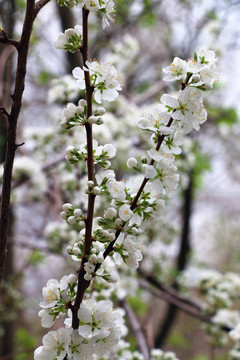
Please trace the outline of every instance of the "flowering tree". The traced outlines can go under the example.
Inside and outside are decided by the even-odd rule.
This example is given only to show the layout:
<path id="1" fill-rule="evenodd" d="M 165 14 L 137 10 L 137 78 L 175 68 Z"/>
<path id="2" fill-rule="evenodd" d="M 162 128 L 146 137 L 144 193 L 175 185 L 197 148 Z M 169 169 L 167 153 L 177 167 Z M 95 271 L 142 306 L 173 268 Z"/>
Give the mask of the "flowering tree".
<path id="1" fill-rule="evenodd" d="M 68 103 L 61 115 L 60 127 L 71 135 L 80 127 L 85 129 L 86 137 L 79 146 L 71 145 L 66 148 L 66 160 L 68 164 L 80 166 L 88 174 L 83 187 L 88 200 L 80 206 L 80 201 L 63 203 L 61 217 L 66 221 L 67 229 L 80 227 L 79 237 L 68 245 L 66 250 L 73 260 L 79 264 L 76 274 L 65 275 L 60 281 L 51 278 L 43 289 L 43 300 L 40 304 L 42 309 L 39 313 L 43 327 L 50 328 L 59 317 L 65 317 L 64 325 L 56 331 L 50 331 L 43 339 L 43 345 L 35 350 L 35 359 L 60 359 L 67 358 L 72 359 L 113 358 L 177 359 L 174 353 L 151 348 L 147 343 L 142 333 L 138 337 L 138 346 L 141 353 L 128 350 L 129 345 L 121 339 L 126 333 L 122 310 L 113 308 L 113 299 L 118 290 L 118 285 L 121 281 L 121 271 L 136 270 L 143 257 L 143 247 L 144 231 L 161 218 L 165 208 L 165 201 L 177 187 L 179 180 L 175 157 L 181 153 L 185 137 L 193 130 L 199 130 L 201 125 L 207 120 L 207 113 L 202 101 L 202 93 L 210 90 L 218 76 L 215 53 L 209 50 L 196 51 L 192 59 L 184 60 L 177 58 L 167 67 L 163 69 L 165 81 L 177 81 L 180 87 L 179 92 L 174 96 L 166 94 L 161 97 L 161 103 L 152 111 L 141 116 L 138 123 L 140 129 L 144 130 L 144 138 L 147 133 L 151 134 L 146 155 L 137 157 L 130 157 L 127 161 L 127 167 L 135 174 L 126 181 L 118 181 L 109 161 L 116 156 L 116 148 L 111 144 L 99 144 L 93 137 L 93 128 L 102 126 L 107 115 L 104 107 L 98 105 L 105 101 L 114 101 L 122 87 L 121 80 L 114 66 L 107 62 L 90 61 L 88 55 L 88 18 L 92 13 L 101 14 L 104 28 L 114 21 L 115 5 L 113 1 L 59 1 L 59 5 L 72 7 L 76 5 L 82 9 L 82 25 L 78 25 L 61 33 L 55 43 L 56 48 L 71 52 L 81 51 L 83 66 L 73 69 L 73 76 L 79 89 L 84 90 L 86 95 L 75 103 Z M 209 314 L 204 314 L 201 308 L 174 293 L 168 293 L 172 302 L 181 301 L 185 310 L 191 312 L 195 307 L 195 315 L 210 324 L 227 325 L 222 320 L 222 304 L 217 301 L 224 279 L 216 275 L 214 301 L 209 297 L 213 296 L 204 276 L 199 281 L 199 288 L 206 286 L 207 299 L 210 303 Z M 239 279 L 229 275 L 234 286 L 229 292 L 231 300 L 239 295 L 238 283 Z M 18 43 L 10 39 L 3 30 L 2 41 L 18 47 Z M 238 342 L 238 328 L 229 334 Z M 5 164 L 5 177 L 12 173 Z M 183 276 L 180 283 L 191 285 Z M 132 313 L 126 305 L 125 310 L 131 319 Z M 215 312 L 220 309 L 213 319 L 208 316 Z M 238 323 L 233 321 L 229 324 L 229 329 Z M 155 279 L 148 277 L 149 282 L 154 283 Z M 3 200 L 7 192 L 3 187 Z M 237 343 L 234 355 L 239 351 Z M 148 276 L 140 271 L 142 278 Z M 100 208 L 99 201 L 106 210 Z M 2 109 L 6 117 L 10 116 Z M 213 328 L 207 331 L 214 333 Z"/>

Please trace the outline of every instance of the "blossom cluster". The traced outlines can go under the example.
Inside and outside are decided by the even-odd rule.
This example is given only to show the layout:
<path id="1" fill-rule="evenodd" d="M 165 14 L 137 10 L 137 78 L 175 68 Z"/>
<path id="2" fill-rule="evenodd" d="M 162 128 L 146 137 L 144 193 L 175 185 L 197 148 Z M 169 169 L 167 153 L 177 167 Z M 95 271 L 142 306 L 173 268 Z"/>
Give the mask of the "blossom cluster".
<path id="1" fill-rule="evenodd" d="M 42 359 L 62 359 L 67 356 L 71 359 L 77 360 L 82 359 L 93 359 L 93 355 L 103 356 L 108 354 L 118 342 L 122 334 L 124 326 L 123 319 L 123 313 L 119 310 L 112 310 L 112 302 L 103 300 L 96 303 L 92 299 L 83 301 L 78 311 L 79 327 L 73 331 L 72 324 L 72 313 L 69 309 L 69 317 L 64 322 L 67 327 L 62 327 L 56 331 L 51 331 L 43 337 L 43 346 L 38 347 L 35 351 L 34 356 L 35 360 Z M 57 317 L 52 315 L 57 304 L 59 306 L 64 300 L 62 294 L 66 286 L 66 282 L 62 279 L 59 285 L 56 280 L 53 279 L 48 281 L 47 286 L 43 289 L 44 301 L 39 304 L 44 309 L 39 312 L 39 315 L 42 319 L 42 325 L 49 328 Z"/>
<path id="2" fill-rule="evenodd" d="M 89 72 L 92 82 L 92 86 L 94 86 L 94 98 L 97 103 L 102 103 L 103 100 L 112 101 L 118 96 L 118 93 L 121 89 L 120 81 L 120 77 L 116 70 L 114 66 L 109 63 L 102 61 L 99 63 L 95 60 L 91 62 L 87 61 L 85 65 L 82 70 L 80 67 L 76 67 L 73 71 L 73 78 L 77 79 L 77 83 L 80 89 L 85 89 L 85 72 Z"/>
<path id="3" fill-rule="evenodd" d="M 87 10 L 91 12 L 95 12 L 99 11 L 102 15 L 103 16 L 102 21 L 103 28 L 105 28 L 109 25 L 115 21 L 115 15 L 116 11 L 115 6 L 116 8 L 115 1 L 113 0 L 58 0 L 59 7 L 60 6 L 66 6 L 70 8 L 76 6 L 79 8 L 83 8 L 83 7 Z"/>

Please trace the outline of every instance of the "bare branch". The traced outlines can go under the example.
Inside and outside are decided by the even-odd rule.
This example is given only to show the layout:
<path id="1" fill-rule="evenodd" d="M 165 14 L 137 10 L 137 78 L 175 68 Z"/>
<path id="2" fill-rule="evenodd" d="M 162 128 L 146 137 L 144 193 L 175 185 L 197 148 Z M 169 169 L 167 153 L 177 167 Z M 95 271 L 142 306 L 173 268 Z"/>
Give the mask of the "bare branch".
<path id="1" fill-rule="evenodd" d="M 151 293 L 153 295 L 160 298 L 165 301 L 173 305 L 192 316 L 210 324 L 213 324 L 211 318 L 206 315 L 202 312 L 192 307 L 184 302 L 178 297 L 176 297 L 171 294 L 158 289 L 154 289 L 144 280 L 140 280 L 140 286 L 144 289 Z"/>
<path id="2" fill-rule="evenodd" d="M 127 302 L 123 300 L 123 301 L 120 302 L 120 306 L 123 307 L 126 312 L 129 322 L 131 328 L 136 338 L 140 352 L 143 354 L 145 360 L 149 360 L 150 359 L 148 346 L 142 329 L 140 324 L 134 312 L 131 307 Z"/>
<path id="3" fill-rule="evenodd" d="M 17 124 L 22 104 L 22 98 L 25 86 L 25 81 L 27 65 L 27 60 L 29 47 L 33 24 L 37 14 L 35 11 L 35 0 L 27 0 L 27 3 L 21 39 L 17 46 L 18 54 L 16 75 L 15 80 L 14 92 L 12 97 L 13 101 L 10 113 L 8 119 L 7 144 L 3 176 L 2 195 L 1 213 L 0 222 L 0 283 L 1 281 L 6 254 L 6 248 L 8 236 L 8 230 L 10 207 L 10 200 L 12 176 L 13 164 L 17 147 L 16 144 Z M 5 42 L 10 40 L 4 32 L 2 32 Z M 41 2 L 41 7 L 47 2 Z"/>
<path id="4" fill-rule="evenodd" d="M 35 5 L 35 16 L 37 16 L 38 12 L 49 2 L 52 0 L 39 0 Z"/>
<path id="5" fill-rule="evenodd" d="M 3 35 L 4 36 L 0 37 L 0 43 L 4 44 L 13 45 L 17 50 L 20 46 L 20 42 L 13 39 L 11 39 L 8 37 L 6 32 L 2 29 L 1 28 L 1 32 Z"/>
<path id="6" fill-rule="evenodd" d="M 214 325 L 216 326 L 211 317 L 206 315 L 202 309 L 199 309 L 199 310 L 195 308 L 195 303 L 191 303 L 191 301 L 187 302 L 183 299 L 181 295 L 177 294 L 174 295 L 170 293 L 168 293 L 163 290 L 155 289 L 150 286 L 146 281 L 141 279 L 140 282 L 140 286 L 144 289 L 151 293 L 154 296 L 158 297 L 163 300 L 175 306 L 179 309 L 191 316 L 209 324 Z M 220 330 L 228 332 L 232 330 L 232 329 L 223 326 L 219 326 Z"/>
<path id="7" fill-rule="evenodd" d="M 1 106 L 0 108 L 0 112 L 8 118 L 9 118 L 9 114 L 5 108 Z"/>
<path id="8" fill-rule="evenodd" d="M 200 303 L 197 299 L 190 299 L 187 297 L 179 293 L 174 287 L 170 286 L 164 285 L 157 281 L 153 276 L 146 274 L 140 270 L 138 270 L 138 274 L 142 277 L 141 278 L 145 280 L 152 285 L 161 291 L 162 291 L 176 298 L 180 301 L 196 309 L 197 310 L 202 311 L 202 307 Z"/>

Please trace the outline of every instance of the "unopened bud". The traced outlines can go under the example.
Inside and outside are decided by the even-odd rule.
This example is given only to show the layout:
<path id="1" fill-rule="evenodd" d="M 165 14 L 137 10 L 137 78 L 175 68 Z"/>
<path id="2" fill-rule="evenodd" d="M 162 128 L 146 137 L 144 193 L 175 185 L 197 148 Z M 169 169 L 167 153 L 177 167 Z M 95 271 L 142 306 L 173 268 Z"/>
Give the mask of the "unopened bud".
<path id="1" fill-rule="evenodd" d="M 130 168 L 137 167 L 138 163 L 136 159 L 132 157 L 130 158 L 129 158 L 127 162 L 127 166 Z"/>
<path id="2" fill-rule="evenodd" d="M 66 204 L 63 204 L 62 209 L 66 212 L 71 209 L 73 209 L 73 208 L 72 204 L 68 203 L 64 203 Z"/>
<path id="3" fill-rule="evenodd" d="M 72 225 L 76 224 L 76 220 L 75 216 L 71 216 L 68 218 L 68 222 L 71 226 Z"/>
<path id="4" fill-rule="evenodd" d="M 80 99 L 78 103 L 78 105 L 82 106 L 83 107 L 87 106 L 87 104 L 86 100 L 82 99 Z"/>

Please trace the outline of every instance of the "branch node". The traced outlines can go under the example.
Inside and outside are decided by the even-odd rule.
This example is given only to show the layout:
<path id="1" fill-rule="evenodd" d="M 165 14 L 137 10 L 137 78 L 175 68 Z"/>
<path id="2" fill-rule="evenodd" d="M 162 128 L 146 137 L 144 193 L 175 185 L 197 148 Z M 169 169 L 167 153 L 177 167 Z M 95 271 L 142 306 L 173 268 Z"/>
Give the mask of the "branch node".
<path id="1" fill-rule="evenodd" d="M 3 35 L 4 36 L 0 37 L 0 43 L 8 44 L 12 45 L 17 49 L 18 49 L 20 45 L 19 41 L 14 40 L 9 38 L 7 34 L 4 29 L 1 29 L 0 31 Z"/>
<path id="2" fill-rule="evenodd" d="M 1 113 L 5 115 L 5 117 L 6 115 L 9 120 L 9 114 L 5 108 L 4 107 L 0 107 L 0 109 Z"/>
<path id="3" fill-rule="evenodd" d="M 25 145 L 25 142 L 23 142 L 19 144 L 15 144 L 15 149 L 17 149 L 17 148 L 22 146 Z"/>

